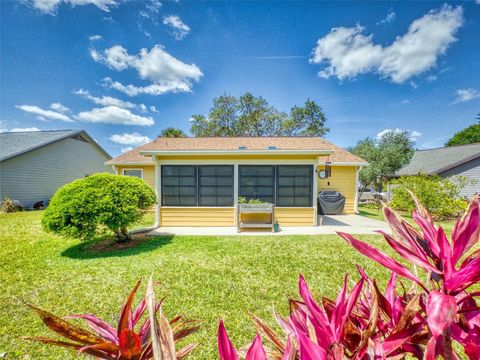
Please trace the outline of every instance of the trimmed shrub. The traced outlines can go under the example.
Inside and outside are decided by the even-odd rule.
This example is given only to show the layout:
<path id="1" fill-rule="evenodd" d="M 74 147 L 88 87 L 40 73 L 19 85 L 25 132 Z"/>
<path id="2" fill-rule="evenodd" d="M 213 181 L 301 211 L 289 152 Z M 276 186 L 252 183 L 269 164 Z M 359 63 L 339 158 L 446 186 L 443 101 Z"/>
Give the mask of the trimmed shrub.
<path id="1" fill-rule="evenodd" d="M 105 227 L 114 232 L 117 242 L 130 240 L 127 227 L 139 220 L 145 211 L 155 203 L 156 197 L 153 189 L 141 179 L 135 177 L 121 176 L 103 173 L 77 180 L 60 188 L 53 197 L 43 215 L 42 224 L 46 230 L 65 235 L 85 239 L 91 239 L 101 227 Z"/>
<path id="2" fill-rule="evenodd" d="M 437 175 L 419 175 L 415 176 L 402 177 L 391 182 L 393 195 L 390 205 L 393 209 L 404 211 L 411 213 L 415 208 L 415 204 L 407 189 L 413 192 L 435 218 L 442 219 L 455 217 L 462 213 L 467 207 L 467 201 L 459 196 L 460 190 L 464 187 L 468 180 L 464 177 L 457 177 L 445 179 Z"/>

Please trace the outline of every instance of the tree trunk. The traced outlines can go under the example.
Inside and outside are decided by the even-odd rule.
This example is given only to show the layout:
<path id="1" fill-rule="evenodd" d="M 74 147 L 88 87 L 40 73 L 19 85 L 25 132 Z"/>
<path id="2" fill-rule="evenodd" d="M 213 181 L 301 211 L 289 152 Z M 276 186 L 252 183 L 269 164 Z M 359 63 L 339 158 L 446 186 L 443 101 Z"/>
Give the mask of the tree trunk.
<path id="1" fill-rule="evenodd" d="M 115 231 L 115 234 L 116 242 L 121 243 L 128 242 L 132 240 L 131 236 L 128 234 L 128 230 L 124 227 L 121 227 Z"/>

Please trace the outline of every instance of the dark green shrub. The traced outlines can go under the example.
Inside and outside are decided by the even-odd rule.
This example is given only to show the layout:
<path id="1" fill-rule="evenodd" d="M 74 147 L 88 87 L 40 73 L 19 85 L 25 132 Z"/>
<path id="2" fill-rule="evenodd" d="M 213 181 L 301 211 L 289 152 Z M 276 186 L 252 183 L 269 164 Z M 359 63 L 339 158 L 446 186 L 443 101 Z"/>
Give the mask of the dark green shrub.
<path id="1" fill-rule="evenodd" d="M 410 213 L 415 209 L 415 204 L 411 196 L 406 189 L 411 190 L 431 213 L 438 219 L 455 217 L 462 213 L 467 207 L 467 201 L 459 196 L 460 191 L 465 185 L 468 180 L 464 177 L 457 177 L 445 179 L 437 175 L 419 175 L 415 176 L 402 177 L 391 182 L 392 186 L 393 197 L 390 206 L 397 210 L 406 211 Z"/>
<path id="2" fill-rule="evenodd" d="M 114 232 L 117 241 L 125 241 L 131 239 L 128 235 L 127 227 L 140 219 L 144 212 L 155 203 L 156 197 L 153 189 L 141 179 L 134 177 L 112 175 L 106 173 L 94 175 L 74 181 L 60 188 L 53 197 L 43 215 L 42 224 L 45 229 L 53 232 L 88 240 L 93 237 L 101 227 L 105 227 Z"/>

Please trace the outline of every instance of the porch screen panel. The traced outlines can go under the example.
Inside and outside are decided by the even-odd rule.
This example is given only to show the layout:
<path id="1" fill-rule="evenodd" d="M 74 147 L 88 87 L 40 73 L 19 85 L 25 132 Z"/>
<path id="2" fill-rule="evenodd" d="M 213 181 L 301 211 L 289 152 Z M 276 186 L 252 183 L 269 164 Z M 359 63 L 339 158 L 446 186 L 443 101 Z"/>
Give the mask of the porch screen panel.
<path id="1" fill-rule="evenodd" d="M 162 206 L 197 206 L 197 197 L 196 166 L 184 165 L 162 165 L 161 170 L 162 178 L 161 182 L 162 192 Z"/>
<path id="2" fill-rule="evenodd" d="M 198 198 L 199 202 L 198 205 L 203 206 L 233 206 L 234 202 L 234 187 L 233 189 L 234 181 L 234 167 L 230 165 L 198 165 L 199 196 Z"/>
<path id="3" fill-rule="evenodd" d="M 290 207 L 312 207 L 313 185 L 313 169 L 311 165 L 277 165 L 277 206 Z"/>
<path id="4" fill-rule="evenodd" d="M 275 167 L 270 165 L 239 165 L 239 196 L 244 197 L 248 200 L 253 199 L 258 199 L 265 202 L 274 203 L 275 195 L 274 197 L 275 179 Z"/>

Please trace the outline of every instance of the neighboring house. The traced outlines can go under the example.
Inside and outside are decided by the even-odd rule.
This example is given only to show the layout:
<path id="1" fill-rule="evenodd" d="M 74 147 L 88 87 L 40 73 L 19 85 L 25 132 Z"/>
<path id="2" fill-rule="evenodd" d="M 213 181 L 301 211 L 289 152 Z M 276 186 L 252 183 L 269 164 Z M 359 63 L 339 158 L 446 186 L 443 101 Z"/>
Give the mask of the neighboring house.
<path id="1" fill-rule="evenodd" d="M 46 205 L 58 188 L 76 179 L 100 172 L 112 172 L 111 168 L 104 163 L 112 157 L 96 143 L 84 130 L 62 130 L 60 131 L 40 131 L 30 132 L 0 133 L 0 200 L 7 198 L 18 200 L 26 207 L 30 207 L 35 203 L 42 200 Z"/>
<path id="2" fill-rule="evenodd" d="M 352 214 L 356 212 L 356 181 L 359 169 L 365 161 L 321 138 L 315 137 L 226 137 L 217 138 L 207 137 L 205 138 L 159 138 L 111 160 L 106 163 L 112 166 L 117 174 L 141 177 L 155 189 L 159 199 L 156 209 L 156 226 L 234 226 L 236 222 L 236 207 L 239 197 L 254 198 L 275 204 L 275 216 L 280 226 L 308 226 L 317 224 L 317 193 L 322 190 L 338 190 L 346 197 L 345 214 Z M 331 170 L 329 177 L 321 179 L 317 174 L 330 166 Z"/>
<path id="3" fill-rule="evenodd" d="M 468 177 L 469 182 L 461 191 L 460 196 L 471 198 L 475 193 L 480 192 L 480 144 L 470 144 L 466 145 L 453 146 L 426 150 L 416 150 L 410 162 L 396 173 L 397 176 L 408 176 L 421 174 L 434 175 L 438 175 L 443 178 L 445 178 L 457 175 Z"/>

